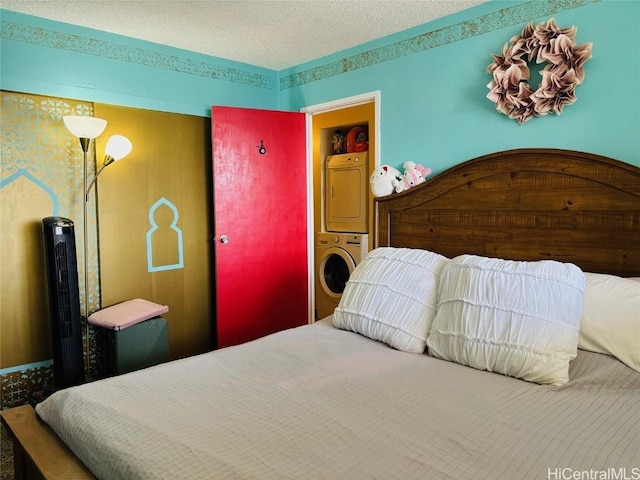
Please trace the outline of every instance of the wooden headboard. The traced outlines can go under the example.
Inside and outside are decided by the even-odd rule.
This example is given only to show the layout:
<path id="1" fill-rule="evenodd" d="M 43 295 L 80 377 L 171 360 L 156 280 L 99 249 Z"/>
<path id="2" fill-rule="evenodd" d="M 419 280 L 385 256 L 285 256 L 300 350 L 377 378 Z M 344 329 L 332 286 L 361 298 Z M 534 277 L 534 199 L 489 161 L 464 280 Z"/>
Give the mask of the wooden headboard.
<path id="1" fill-rule="evenodd" d="M 640 276 L 640 168 L 598 155 L 566 150 L 537 148 L 511 150 L 487 155 L 462 163 L 403 193 L 375 199 L 375 232 L 374 247 L 389 246 L 427 249 L 451 257 L 465 253 L 516 260 L 553 259 L 576 264 L 585 271 L 614 274 L 620 276 Z"/>

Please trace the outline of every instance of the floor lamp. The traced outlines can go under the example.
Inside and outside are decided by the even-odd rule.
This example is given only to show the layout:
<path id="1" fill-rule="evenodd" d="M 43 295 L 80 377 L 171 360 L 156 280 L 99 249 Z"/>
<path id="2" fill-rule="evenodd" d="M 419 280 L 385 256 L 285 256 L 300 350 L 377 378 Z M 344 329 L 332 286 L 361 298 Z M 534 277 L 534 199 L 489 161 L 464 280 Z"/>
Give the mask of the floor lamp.
<path id="1" fill-rule="evenodd" d="M 88 267 L 88 207 L 89 193 L 103 169 L 115 161 L 122 159 L 132 151 L 132 144 L 127 138 L 121 135 L 113 135 L 107 142 L 103 164 L 89 183 L 88 178 L 88 153 L 91 140 L 102 134 L 106 127 L 107 121 L 99 118 L 87 116 L 63 116 L 63 122 L 68 130 L 79 139 L 83 154 L 83 230 L 84 284 L 84 304 L 85 322 L 90 314 L 89 310 Z M 86 363 L 88 368 L 88 359 L 90 347 L 88 329 L 86 339 Z"/>

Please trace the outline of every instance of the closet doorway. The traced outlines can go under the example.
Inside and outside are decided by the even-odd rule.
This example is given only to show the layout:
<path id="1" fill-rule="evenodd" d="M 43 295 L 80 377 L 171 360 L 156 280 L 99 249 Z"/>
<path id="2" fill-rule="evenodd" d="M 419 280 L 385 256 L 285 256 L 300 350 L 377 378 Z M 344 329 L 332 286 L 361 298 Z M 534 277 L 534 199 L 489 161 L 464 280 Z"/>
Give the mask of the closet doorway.
<path id="1" fill-rule="evenodd" d="M 380 91 L 375 91 L 356 96 L 307 107 L 300 111 L 309 114 L 310 119 L 307 123 L 307 137 L 311 144 L 308 152 L 309 170 L 309 190 L 308 195 L 311 200 L 309 216 L 311 220 L 309 224 L 310 238 L 309 250 L 312 254 L 313 264 L 310 272 L 313 279 L 311 286 L 310 298 L 313 299 L 312 315 L 315 319 L 315 306 L 317 273 L 316 256 L 315 251 L 317 234 L 325 230 L 324 220 L 325 212 L 326 158 L 334 153 L 332 140 L 337 128 L 345 131 L 358 126 L 366 127 L 368 133 L 367 144 L 368 171 L 372 172 L 381 162 L 379 157 L 380 147 Z M 368 209 L 367 232 L 372 233 L 373 223 L 373 198 L 369 191 L 368 198 Z M 368 250 L 372 249 L 373 235 L 368 235 L 369 241 Z"/>

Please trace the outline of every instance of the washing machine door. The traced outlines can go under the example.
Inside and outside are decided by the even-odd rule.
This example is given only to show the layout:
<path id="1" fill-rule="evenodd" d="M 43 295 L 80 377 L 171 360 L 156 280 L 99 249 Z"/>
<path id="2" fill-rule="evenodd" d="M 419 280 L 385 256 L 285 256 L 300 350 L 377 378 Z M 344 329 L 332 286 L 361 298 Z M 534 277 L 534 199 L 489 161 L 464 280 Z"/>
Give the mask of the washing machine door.
<path id="1" fill-rule="evenodd" d="M 337 247 L 330 247 L 323 253 L 318 270 L 320 286 L 326 294 L 334 298 L 339 299 L 343 292 L 350 275 L 356 267 L 355 259 L 344 249 Z"/>

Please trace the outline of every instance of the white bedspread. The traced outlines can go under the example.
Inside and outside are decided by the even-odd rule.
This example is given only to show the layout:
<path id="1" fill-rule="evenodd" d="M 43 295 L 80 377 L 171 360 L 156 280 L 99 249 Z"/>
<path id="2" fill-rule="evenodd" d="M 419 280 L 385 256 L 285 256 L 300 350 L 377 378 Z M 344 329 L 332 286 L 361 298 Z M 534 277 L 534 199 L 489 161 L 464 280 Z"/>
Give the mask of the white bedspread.
<path id="1" fill-rule="evenodd" d="M 542 386 L 417 354 L 400 352 L 351 332 L 337 330 L 325 321 L 276 334 L 253 342 L 61 391 L 37 406 L 37 412 L 99 479 L 332 479 L 557 479 L 576 470 L 640 473 L 640 375 L 610 356 L 581 351 L 572 363 L 569 383 L 561 387 Z"/>

